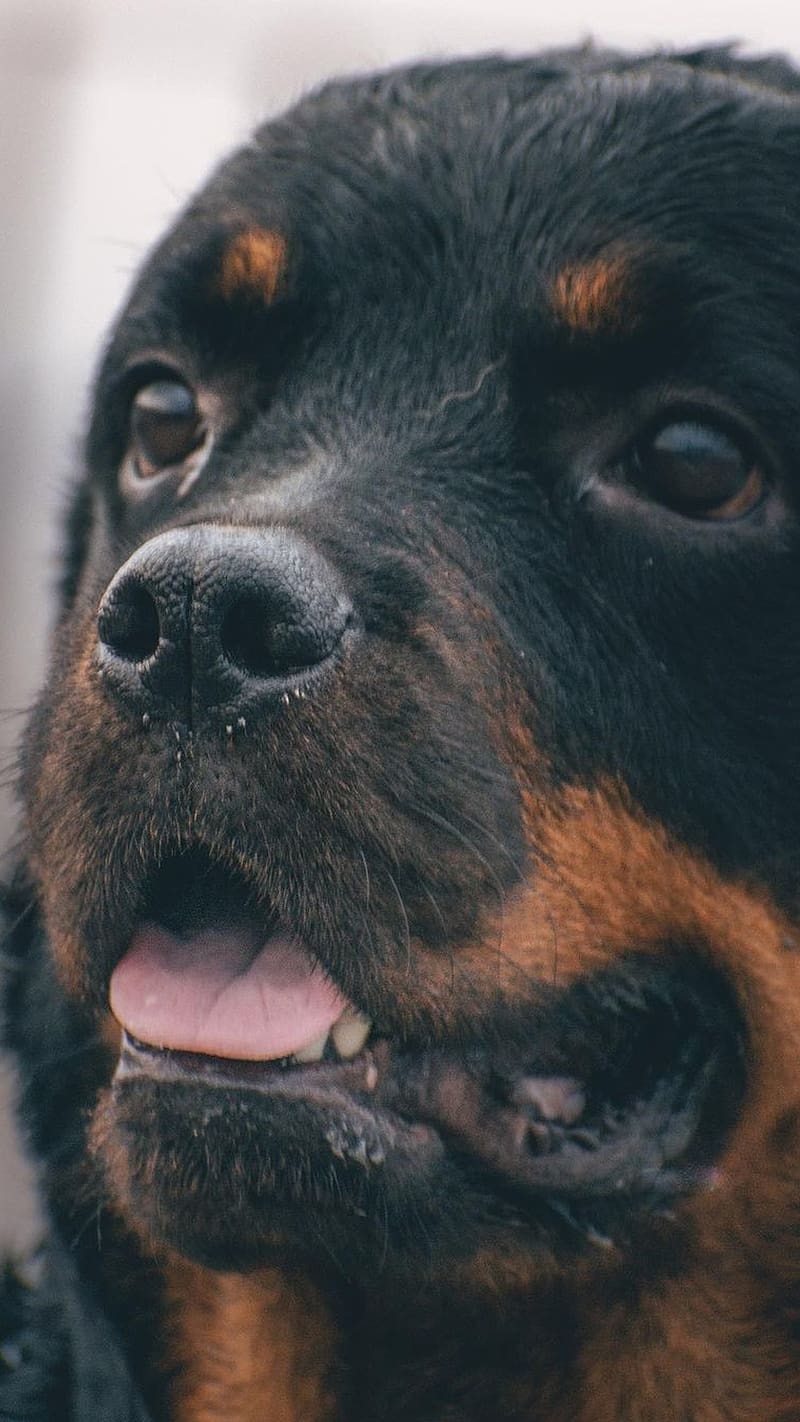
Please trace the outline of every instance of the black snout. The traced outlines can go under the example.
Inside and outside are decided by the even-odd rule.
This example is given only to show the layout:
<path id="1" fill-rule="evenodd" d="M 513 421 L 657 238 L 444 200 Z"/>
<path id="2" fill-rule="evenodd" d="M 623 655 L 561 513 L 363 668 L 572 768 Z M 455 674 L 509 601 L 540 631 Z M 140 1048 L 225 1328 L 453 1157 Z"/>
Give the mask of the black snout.
<path id="1" fill-rule="evenodd" d="M 141 715 L 160 716 L 194 726 L 210 718 L 220 724 L 232 724 L 252 715 L 290 690 L 307 685 L 336 652 L 353 620 L 353 609 L 329 563 L 301 538 L 282 529 L 262 531 L 199 525 L 162 534 L 140 547 L 117 573 L 103 596 L 98 615 L 98 667 L 109 692 Z"/>

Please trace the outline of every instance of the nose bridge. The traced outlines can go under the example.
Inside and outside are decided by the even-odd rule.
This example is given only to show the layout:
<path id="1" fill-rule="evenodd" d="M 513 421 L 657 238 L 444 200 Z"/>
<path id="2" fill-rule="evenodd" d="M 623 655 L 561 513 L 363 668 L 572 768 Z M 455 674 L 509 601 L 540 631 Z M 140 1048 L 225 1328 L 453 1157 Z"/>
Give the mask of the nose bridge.
<path id="1" fill-rule="evenodd" d="M 198 525 L 157 535 L 139 548 L 116 574 L 102 599 L 98 613 L 98 665 L 106 690 L 117 700 L 150 719 L 157 715 L 195 727 L 211 719 L 221 723 L 262 712 L 299 680 L 309 684 L 338 649 L 353 620 L 353 609 L 327 559 L 300 536 L 281 527 L 264 530 Z"/>

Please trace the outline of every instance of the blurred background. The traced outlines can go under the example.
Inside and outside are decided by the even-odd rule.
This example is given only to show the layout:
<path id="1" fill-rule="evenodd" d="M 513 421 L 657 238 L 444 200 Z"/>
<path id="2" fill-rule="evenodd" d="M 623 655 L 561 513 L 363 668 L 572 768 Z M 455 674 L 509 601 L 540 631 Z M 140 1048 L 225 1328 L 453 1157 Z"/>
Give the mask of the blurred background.
<path id="1" fill-rule="evenodd" d="M 519 52 L 588 38 L 636 49 L 738 39 L 752 52 L 777 50 L 800 56 L 800 11 L 780 0 L 672 0 L 662 13 L 635 0 L 565 0 L 546 6 L 531 0 L 287 0 L 0 0 L 0 312 L 5 313 L 0 361 L 0 854 L 14 843 L 13 766 L 21 722 L 41 677 L 57 567 L 58 521 L 66 474 L 73 468 L 92 368 L 100 342 L 143 253 L 214 162 L 255 125 L 328 76 L 392 64 L 411 57 L 440 57 L 484 50 Z M 11 1116 L 13 1082 L 0 1066 L 0 1247 L 22 1248 L 36 1233 L 29 1171 L 17 1147 Z"/>

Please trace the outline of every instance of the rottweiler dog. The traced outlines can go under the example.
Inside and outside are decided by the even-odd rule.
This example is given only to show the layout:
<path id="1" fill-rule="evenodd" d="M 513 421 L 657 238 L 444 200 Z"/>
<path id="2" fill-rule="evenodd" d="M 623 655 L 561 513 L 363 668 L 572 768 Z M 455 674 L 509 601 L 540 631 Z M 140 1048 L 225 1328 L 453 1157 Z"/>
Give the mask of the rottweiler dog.
<path id="1" fill-rule="evenodd" d="M 800 1418 L 800 86 L 790 65 L 721 51 L 641 58 L 587 50 L 419 66 L 323 87 L 220 167 L 145 265 L 100 364 L 83 474 L 72 498 L 51 670 L 23 740 L 21 860 L 7 892 L 5 1035 L 19 1062 L 21 1118 L 40 1171 L 48 1229 L 34 1284 L 7 1279 L 0 1417 L 31 1422 L 788 1422 Z"/>

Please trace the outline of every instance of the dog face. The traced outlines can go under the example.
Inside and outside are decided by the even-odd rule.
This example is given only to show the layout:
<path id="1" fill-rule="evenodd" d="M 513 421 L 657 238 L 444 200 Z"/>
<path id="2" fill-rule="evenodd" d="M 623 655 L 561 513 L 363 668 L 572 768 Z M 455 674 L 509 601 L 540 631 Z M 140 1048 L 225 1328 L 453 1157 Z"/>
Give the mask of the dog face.
<path id="1" fill-rule="evenodd" d="M 794 921 L 800 785 L 800 571 L 797 500 L 800 317 L 797 313 L 800 127 L 790 98 L 764 85 L 665 62 L 611 66 L 577 59 L 547 64 L 476 62 L 333 87 L 311 98 L 222 167 L 146 265 L 101 364 L 50 675 L 27 734 L 23 783 L 28 880 L 46 931 L 27 1010 L 69 1040 L 104 1039 L 81 1059 L 72 1155 L 85 1162 L 84 1112 L 101 1191 L 140 1238 L 224 1268 L 325 1256 L 363 1280 L 386 1268 L 429 1272 L 578 1263 L 672 1232 L 707 1230 L 752 1204 L 755 1163 L 775 1218 L 796 1140 L 800 1007 Z"/>

